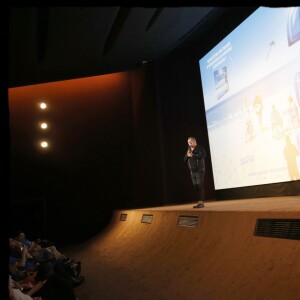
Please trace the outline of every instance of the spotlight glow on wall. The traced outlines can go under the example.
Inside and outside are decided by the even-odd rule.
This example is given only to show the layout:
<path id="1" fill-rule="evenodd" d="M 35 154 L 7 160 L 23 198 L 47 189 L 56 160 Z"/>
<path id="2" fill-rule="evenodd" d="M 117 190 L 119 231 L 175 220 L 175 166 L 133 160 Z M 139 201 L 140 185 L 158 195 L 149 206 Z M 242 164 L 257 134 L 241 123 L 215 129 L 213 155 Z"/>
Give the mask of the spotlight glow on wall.
<path id="1" fill-rule="evenodd" d="M 48 142 L 44 141 L 43 140 L 40 144 L 41 147 L 43 148 L 47 148 L 48 146 Z"/>
<path id="2" fill-rule="evenodd" d="M 42 129 L 46 129 L 48 127 L 47 123 L 44 122 L 40 124 L 40 126 Z"/>
<path id="3" fill-rule="evenodd" d="M 39 103 L 41 104 L 39 105 L 41 109 L 46 109 L 47 107 L 46 103 L 42 102 L 43 103 Z"/>

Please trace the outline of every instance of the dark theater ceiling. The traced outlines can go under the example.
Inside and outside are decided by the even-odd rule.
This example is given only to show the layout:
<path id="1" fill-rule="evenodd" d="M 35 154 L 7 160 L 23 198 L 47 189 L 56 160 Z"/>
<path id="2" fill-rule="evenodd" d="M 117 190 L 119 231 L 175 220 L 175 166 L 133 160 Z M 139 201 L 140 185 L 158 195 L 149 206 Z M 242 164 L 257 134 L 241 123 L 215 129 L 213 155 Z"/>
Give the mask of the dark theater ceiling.
<path id="1" fill-rule="evenodd" d="M 10 7 L 9 12 L 9 87 L 14 87 L 54 81 L 107 74 L 137 68 L 143 63 L 156 61 L 166 56 L 177 47 L 188 46 L 198 42 L 203 35 L 209 30 L 224 30 L 224 21 L 229 22 L 235 16 L 242 18 L 255 9 L 250 7 L 242 8 L 222 7 L 111 7 Z"/>

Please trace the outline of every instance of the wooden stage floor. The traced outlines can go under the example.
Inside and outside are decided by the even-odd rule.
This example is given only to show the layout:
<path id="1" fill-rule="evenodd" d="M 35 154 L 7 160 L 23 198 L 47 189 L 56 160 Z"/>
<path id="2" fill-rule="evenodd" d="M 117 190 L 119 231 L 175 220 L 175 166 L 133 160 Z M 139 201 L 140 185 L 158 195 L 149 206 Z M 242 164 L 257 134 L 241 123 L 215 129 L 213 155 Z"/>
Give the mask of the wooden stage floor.
<path id="1" fill-rule="evenodd" d="M 192 209 L 195 203 L 115 211 L 112 220 L 106 229 L 86 242 L 66 250 L 66 254 L 82 262 L 82 273 L 85 277 L 84 283 L 74 289 L 79 300 L 187 300 L 192 299 L 215 300 L 300 300 L 300 240 L 274 237 L 256 236 L 254 231 L 258 218 L 286 219 L 296 222 L 299 237 L 300 221 L 300 196 L 278 197 L 217 201 L 207 201 L 204 209 Z M 197 219 L 197 227 L 180 227 L 178 221 L 181 215 Z M 143 215 L 153 216 L 150 224 L 142 223 Z M 126 215 L 126 220 L 120 217 Z"/>

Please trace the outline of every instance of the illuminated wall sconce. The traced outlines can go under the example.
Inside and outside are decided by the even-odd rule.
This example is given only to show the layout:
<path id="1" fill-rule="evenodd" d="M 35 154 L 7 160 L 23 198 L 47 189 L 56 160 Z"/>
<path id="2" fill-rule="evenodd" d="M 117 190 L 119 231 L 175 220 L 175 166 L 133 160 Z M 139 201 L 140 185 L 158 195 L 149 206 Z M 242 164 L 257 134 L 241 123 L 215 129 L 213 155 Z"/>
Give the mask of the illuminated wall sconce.
<path id="1" fill-rule="evenodd" d="M 43 148 L 47 148 L 48 146 L 48 142 L 44 141 L 43 140 L 40 144 L 41 147 Z"/>
<path id="2" fill-rule="evenodd" d="M 47 108 L 47 104 L 43 102 L 42 101 L 39 105 L 41 109 L 46 109 Z"/>
<path id="3" fill-rule="evenodd" d="M 47 141 L 43 140 L 42 139 L 39 143 L 39 146 L 40 148 L 45 150 L 49 148 L 49 145 Z M 38 125 L 39 129 L 43 130 L 50 129 L 47 127 L 49 127 L 47 123 L 43 121 L 44 122 L 38 122 Z M 44 110 L 46 110 L 48 108 L 48 104 L 47 106 L 46 101 L 42 101 L 38 103 L 39 109 Z"/>
<path id="4" fill-rule="evenodd" d="M 40 128 L 43 129 L 47 129 L 48 127 L 47 123 L 43 122 L 44 123 L 40 123 Z"/>

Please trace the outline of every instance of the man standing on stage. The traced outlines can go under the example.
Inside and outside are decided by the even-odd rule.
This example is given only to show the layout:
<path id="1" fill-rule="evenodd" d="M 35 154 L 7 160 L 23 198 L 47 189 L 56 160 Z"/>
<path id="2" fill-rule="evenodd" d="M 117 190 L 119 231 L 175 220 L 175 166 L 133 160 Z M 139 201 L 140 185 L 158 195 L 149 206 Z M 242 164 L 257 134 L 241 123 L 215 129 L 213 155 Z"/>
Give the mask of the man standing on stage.
<path id="1" fill-rule="evenodd" d="M 205 164 L 205 160 L 206 154 L 205 150 L 202 146 L 198 145 L 196 139 L 193 137 L 189 137 L 187 141 L 188 145 L 188 150 L 184 157 L 184 162 L 187 163 L 190 172 L 193 185 L 196 191 L 198 204 L 192 207 L 195 208 L 204 208 L 204 192 L 205 194 L 204 186 Z"/>

